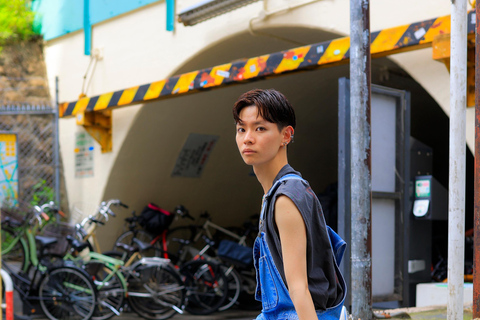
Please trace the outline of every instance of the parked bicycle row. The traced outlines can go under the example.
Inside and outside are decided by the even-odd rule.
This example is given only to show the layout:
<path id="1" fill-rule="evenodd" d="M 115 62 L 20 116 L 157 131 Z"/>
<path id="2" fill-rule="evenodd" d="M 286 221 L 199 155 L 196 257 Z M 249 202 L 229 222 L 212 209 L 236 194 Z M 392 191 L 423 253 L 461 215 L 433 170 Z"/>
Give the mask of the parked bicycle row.
<path id="1" fill-rule="evenodd" d="M 253 270 L 251 248 L 244 246 L 250 235 L 255 235 L 253 224 L 246 224 L 241 235 L 214 224 L 208 214 L 203 214 L 204 223 L 167 230 L 175 216 L 193 219 L 183 206 L 179 206 L 171 213 L 152 204 L 146 207 L 140 216 L 133 215 L 125 219 L 129 229 L 118 238 L 112 251 L 100 253 L 99 246 L 95 233 L 97 226 L 103 225 L 115 214 L 111 207 L 120 206 L 128 207 L 117 200 L 110 200 L 101 204 L 93 215 L 87 217 L 73 228 L 58 222 L 61 212 L 51 203 L 38 207 L 21 221 L 6 218 L 2 222 L 2 262 L 5 269 L 13 276 L 15 290 L 23 303 L 23 310 L 17 310 L 17 315 L 31 316 L 41 312 L 51 319 L 107 319 L 129 308 L 146 319 L 167 319 L 178 313 L 207 314 L 220 310 L 225 310 L 246 300 L 248 307 L 257 306 L 253 299 L 255 284 L 255 274 Z M 69 230 L 71 234 L 64 238 L 39 236 L 41 232 L 49 227 L 53 225 L 61 236 L 61 228 Z M 229 236 L 236 241 L 222 240 L 218 234 Z M 201 239 L 206 245 L 197 249 Z M 71 272 L 82 280 L 72 279 Z M 216 234 L 212 235 L 209 228 L 217 230 Z"/>

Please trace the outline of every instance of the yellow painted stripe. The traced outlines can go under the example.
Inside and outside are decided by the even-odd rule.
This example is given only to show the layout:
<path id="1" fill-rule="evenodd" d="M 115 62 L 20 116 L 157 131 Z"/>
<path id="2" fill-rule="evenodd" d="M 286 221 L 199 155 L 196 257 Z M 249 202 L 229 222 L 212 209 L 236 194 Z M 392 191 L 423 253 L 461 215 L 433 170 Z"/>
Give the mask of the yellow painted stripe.
<path id="1" fill-rule="evenodd" d="M 383 52 L 391 50 L 400 39 L 407 29 L 408 29 L 409 25 L 406 25 L 398 27 L 384 30 L 382 30 L 371 44 L 371 54 Z"/>
<path id="2" fill-rule="evenodd" d="M 172 94 L 183 93 L 187 92 L 190 90 L 190 86 L 199 72 L 200 71 L 196 71 L 192 72 L 181 75 L 174 88 L 172 92 Z"/>
<path id="3" fill-rule="evenodd" d="M 136 94 L 138 90 L 139 86 L 138 86 L 127 89 L 125 89 L 120 98 L 118 102 L 118 104 L 119 106 L 124 105 L 131 103 Z"/>
<path id="4" fill-rule="evenodd" d="M 334 62 L 341 61 L 343 57 L 348 50 L 350 46 L 350 37 L 344 37 L 336 40 L 332 40 L 325 52 L 320 59 L 317 64 L 319 65 Z"/>
<path id="5" fill-rule="evenodd" d="M 297 48 L 284 52 L 282 61 L 280 63 L 276 69 L 275 69 L 274 73 L 279 73 L 292 70 L 297 69 L 299 65 L 303 62 L 305 57 L 309 50 L 311 46 L 306 46 L 298 48 Z"/>
<path id="6" fill-rule="evenodd" d="M 86 97 L 77 101 L 77 102 L 72 113 L 72 115 L 74 115 L 80 112 L 84 112 L 90 100 L 90 98 Z"/>
<path id="7" fill-rule="evenodd" d="M 212 68 L 211 73 L 210 71 L 209 76 L 213 79 L 204 79 L 206 80 L 210 80 L 202 87 L 206 88 L 221 85 L 225 78 L 225 73 L 223 72 L 227 72 L 230 70 L 232 63 L 227 63 L 229 64 L 220 65 Z"/>
<path id="8" fill-rule="evenodd" d="M 433 42 L 433 40 L 437 35 L 444 34 L 449 34 L 451 29 L 451 20 L 450 16 L 445 16 L 447 17 L 441 17 L 435 20 L 435 21 L 427 32 L 424 37 L 424 40 L 420 41 L 420 43 L 424 43 Z"/>
<path id="9" fill-rule="evenodd" d="M 69 103 L 67 102 L 65 103 L 63 103 L 59 104 L 58 109 L 59 113 L 59 117 L 63 117 L 65 113 L 66 109 L 67 111 L 68 105 Z"/>
<path id="10" fill-rule="evenodd" d="M 106 109 L 113 95 L 113 92 L 109 92 L 111 93 L 102 94 L 97 101 L 97 102 L 94 107 L 94 110 L 101 110 Z"/>
<path id="11" fill-rule="evenodd" d="M 271 55 L 265 55 L 263 56 L 257 57 L 249 59 L 248 60 L 244 67 L 245 72 L 244 70 L 243 77 L 244 79 L 248 79 L 253 78 L 257 76 L 261 70 L 265 69 L 268 58 Z"/>
<path id="12" fill-rule="evenodd" d="M 165 85 L 166 81 L 167 80 L 160 80 L 162 81 L 158 81 L 151 83 L 146 93 L 145 92 L 144 100 L 149 100 L 154 99 L 159 97 L 162 90 Z"/>

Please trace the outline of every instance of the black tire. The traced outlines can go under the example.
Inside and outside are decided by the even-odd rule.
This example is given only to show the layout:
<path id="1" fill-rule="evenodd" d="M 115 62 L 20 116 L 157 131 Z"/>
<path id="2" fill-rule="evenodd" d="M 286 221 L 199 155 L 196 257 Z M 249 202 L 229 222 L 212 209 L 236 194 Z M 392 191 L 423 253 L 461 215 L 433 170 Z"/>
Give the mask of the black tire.
<path id="1" fill-rule="evenodd" d="M 53 270 L 45 275 L 41 281 L 39 288 L 40 305 L 45 315 L 52 320 L 62 319 L 83 320 L 91 319 L 96 309 L 97 292 L 91 279 L 83 270 L 73 267 L 64 266 Z"/>
<path id="2" fill-rule="evenodd" d="M 14 231 L 11 229 L 2 227 L 1 234 L 1 253 L 2 263 L 7 265 L 7 269 L 11 272 L 17 274 L 21 271 L 26 271 L 27 267 L 27 263 L 25 258 L 29 248 L 26 247 L 26 243 L 23 238 L 16 239 Z M 10 245 L 14 242 L 12 241 L 18 241 L 12 246 Z"/>
<path id="3" fill-rule="evenodd" d="M 222 272 L 225 274 L 227 280 L 228 286 L 228 290 L 227 297 L 225 301 L 222 306 L 217 311 L 223 311 L 227 310 L 238 303 L 238 299 L 240 295 L 242 288 L 242 280 L 240 275 L 232 266 L 228 267 L 230 266 L 221 265 Z"/>
<path id="4" fill-rule="evenodd" d="M 208 315 L 218 310 L 224 303 L 228 295 L 228 283 L 225 275 L 222 271 L 221 265 L 217 263 L 201 260 L 189 261 L 181 268 L 180 272 L 185 278 L 185 283 L 187 291 L 187 302 L 185 308 L 189 313 L 197 315 Z"/>
<path id="5" fill-rule="evenodd" d="M 97 307 L 92 319 L 97 320 L 106 320 L 117 314 L 112 309 L 113 307 L 119 314 L 123 308 L 126 289 L 118 275 L 112 267 L 100 261 L 95 260 L 91 260 L 83 266 L 84 270 L 91 276 L 94 283 L 96 285 L 98 298 L 97 299 Z M 108 277 L 111 277 L 106 281 L 104 280 Z"/>
<path id="6" fill-rule="evenodd" d="M 155 238 L 148 233 L 142 230 L 136 230 L 134 231 L 127 231 L 120 235 L 115 242 L 113 249 L 113 251 L 124 252 L 126 251 L 120 246 L 115 245 L 118 243 L 123 243 L 131 246 L 135 245 L 133 239 L 135 238 L 145 243 L 150 243 Z M 153 248 L 146 250 L 141 252 L 142 256 L 151 257 L 156 256 L 160 256 L 160 251 L 159 240 L 153 246 Z"/>
<path id="7" fill-rule="evenodd" d="M 140 265 L 133 270 L 131 276 L 127 279 L 129 287 L 128 298 L 130 307 L 138 314 L 142 317 L 148 319 L 160 320 L 167 319 L 175 315 L 183 307 L 185 300 L 185 285 L 176 271 L 167 266 Z"/>

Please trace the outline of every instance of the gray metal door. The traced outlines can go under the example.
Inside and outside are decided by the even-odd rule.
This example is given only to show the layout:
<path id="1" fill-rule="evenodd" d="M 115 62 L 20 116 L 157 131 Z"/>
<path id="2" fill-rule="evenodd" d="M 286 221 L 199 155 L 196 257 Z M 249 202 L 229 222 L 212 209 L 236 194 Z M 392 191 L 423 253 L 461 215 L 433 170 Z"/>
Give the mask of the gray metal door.
<path id="1" fill-rule="evenodd" d="M 409 218 L 408 211 L 409 157 L 410 115 L 410 94 L 405 91 L 372 85 L 371 119 L 372 203 L 372 281 L 373 302 L 391 301 L 399 301 L 399 305 L 403 305 L 408 299 L 408 272 L 406 272 L 407 261 L 405 248 L 405 227 L 409 224 L 404 220 Z M 339 81 L 339 117 L 338 180 L 338 229 L 340 235 L 349 243 L 353 226 L 351 225 L 350 186 L 350 132 L 355 129 L 350 127 L 350 84 L 348 79 L 342 77 Z M 342 267 L 348 284 L 351 282 L 350 269 L 350 252 L 348 249 Z M 346 303 L 350 305 L 350 294 Z"/>

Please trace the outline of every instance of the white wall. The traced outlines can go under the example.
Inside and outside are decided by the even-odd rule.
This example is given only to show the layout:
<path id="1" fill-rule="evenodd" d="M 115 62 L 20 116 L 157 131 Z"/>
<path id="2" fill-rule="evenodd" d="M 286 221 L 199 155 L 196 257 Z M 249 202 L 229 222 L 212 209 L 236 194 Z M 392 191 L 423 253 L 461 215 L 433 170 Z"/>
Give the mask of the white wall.
<path id="1" fill-rule="evenodd" d="M 87 92 L 88 97 L 164 79 L 174 74 L 185 64 L 194 61 L 198 53 L 214 48 L 216 44 L 248 30 L 250 20 L 259 16 L 262 10 L 274 11 L 303 1 L 268 0 L 250 5 L 192 27 L 185 27 L 177 22 L 175 32 L 165 32 L 165 3 L 156 3 L 93 26 L 93 47 L 102 49 L 104 58 L 97 64 Z M 113 115 L 113 152 L 102 155 L 98 146 L 95 152 L 95 173 L 93 178 L 75 179 L 74 162 L 75 133 L 83 129 L 75 124 L 75 119 L 60 119 L 60 141 L 68 195 L 70 203 L 82 202 L 96 204 L 102 200 L 107 182 L 118 154 L 141 105 L 114 110 Z M 54 97 L 55 76 L 59 76 L 60 102 L 77 100 L 82 88 L 83 78 L 90 60 L 83 53 L 83 32 L 76 32 L 45 43 L 45 52 L 47 71 L 51 92 Z M 265 20 L 257 19 L 253 21 L 254 30 L 277 27 L 301 27 L 325 31 L 346 36 L 349 32 L 349 0 L 325 0 L 269 16 Z M 384 0 L 371 2 L 371 27 L 373 31 L 437 17 L 449 14 L 450 2 L 434 0 Z M 427 90 L 448 115 L 448 72 L 443 64 L 431 60 L 431 48 L 413 52 L 400 54 L 390 57 L 395 61 Z M 467 141 L 473 151 L 473 113 L 469 109 Z M 177 12 L 193 4 L 199 0 L 178 0 Z M 217 64 L 226 62 L 219 51 Z M 291 33 L 290 38 L 296 40 L 296 35 Z M 296 45 L 288 44 L 290 48 Z M 240 56 L 236 58 L 249 58 Z"/>

